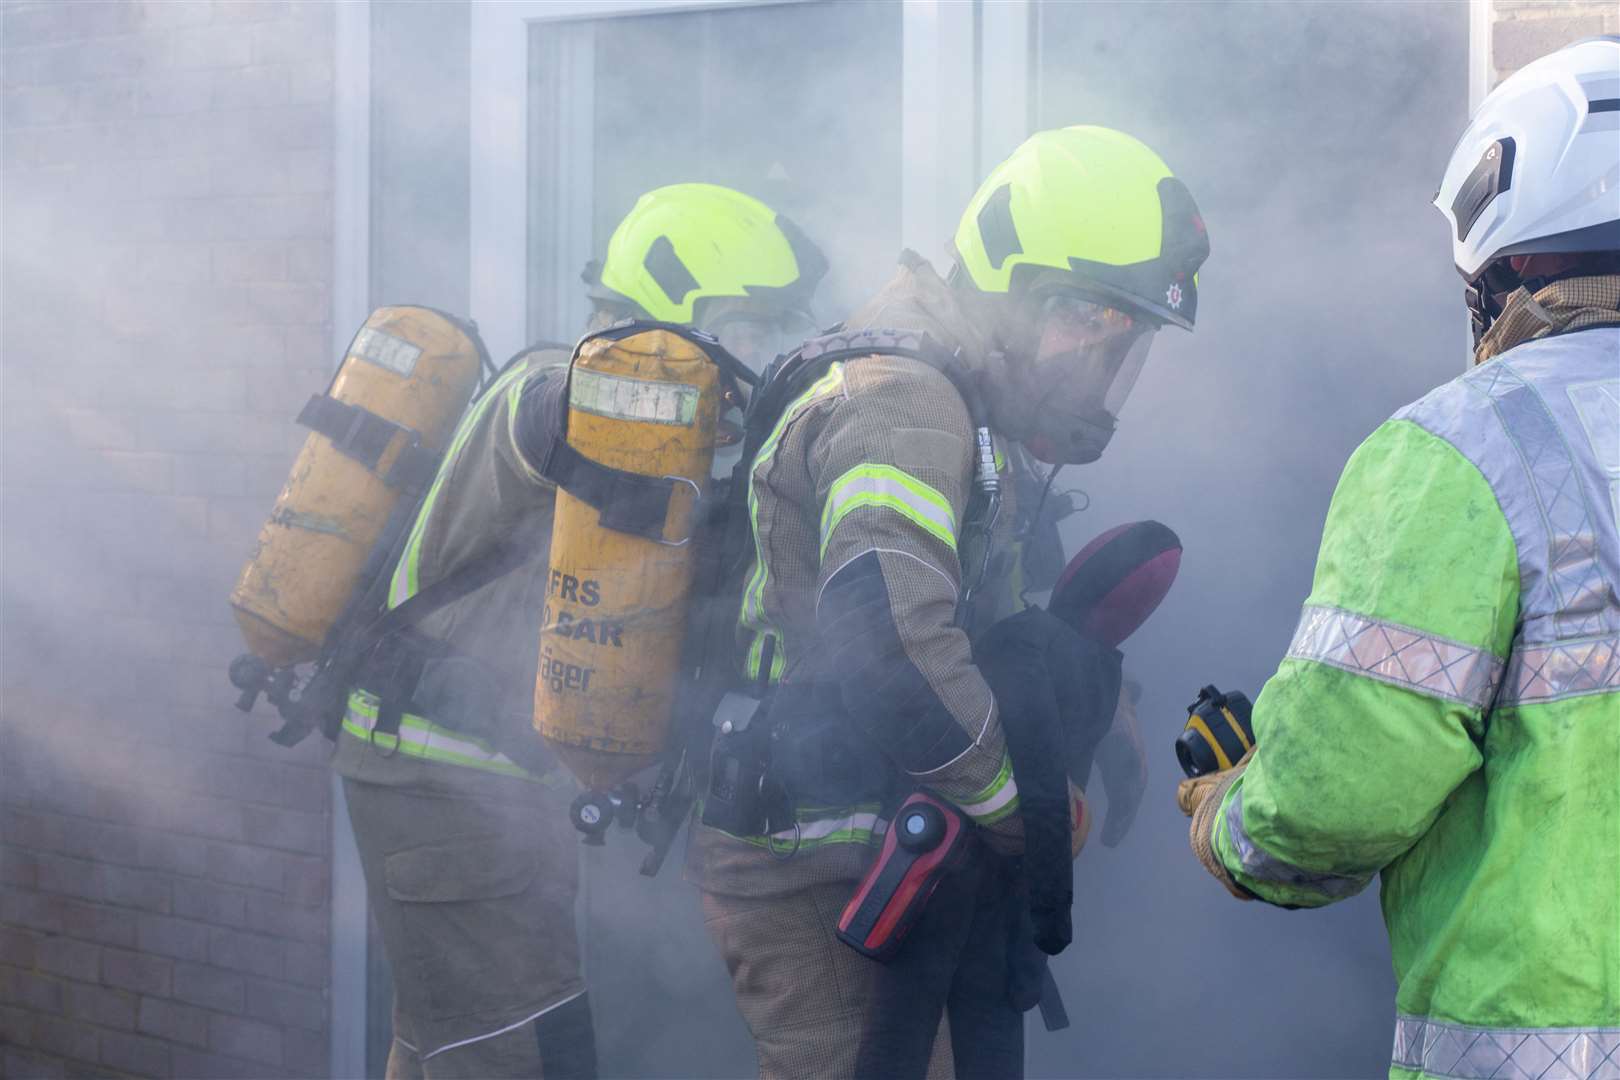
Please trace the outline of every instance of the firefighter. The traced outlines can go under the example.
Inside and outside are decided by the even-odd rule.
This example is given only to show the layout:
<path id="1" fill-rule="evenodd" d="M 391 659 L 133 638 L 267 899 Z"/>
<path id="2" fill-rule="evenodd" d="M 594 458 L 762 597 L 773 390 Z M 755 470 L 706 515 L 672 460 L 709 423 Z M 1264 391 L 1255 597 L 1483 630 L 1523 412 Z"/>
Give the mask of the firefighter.
<path id="1" fill-rule="evenodd" d="M 391 576 L 390 608 L 481 561 L 516 559 L 497 578 L 432 612 L 373 651 L 361 669 L 335 753 L 372 903 L 396 987 L 389 1077 L 590 1077 L 596 1070 L 592 1028 L 575 931 L 576 837 L 566 818 L 571 789 L 533 731 L 531 708 L 555 489 L 538 471 L 550 435 L 544 413 L 570 356 L 565 348 L 535 347 L 514 361 L 466 411 Z M 628 314 L 715 330 L 748 362 L 762 367 L 785 328 L 799 327 L 826 260 L 790 222 L 744 194 L 711 185 L 683 183 L 644 195 L 612 235 L 604 262 L 590 274 L 597 325 Z"/>
<path id="2" fill-rule="evenodd" d="M 1395 413 L 1349 458 L 1328 513 L 1312 590 L 1287 655 L 1253 707 L 1254 748 L 1233 768 L 1184 782 L 1178 794 L 1199 862 L 1235 896 L 1287 907 L 1317 907 L 1358 894 L 1378 874 L 1399 990 L 1390 1077 L 1609 1076 L 1620 1059 L 1620 547 L 1620 188 L 1615 181 L 1620 37 L 1579 42 L 1521 69 L 1488 96 L 1454 149 L 1438 194 L 1476 331 L 1472 370 Z"/>
<path id="3" fill-rule="evenodd" d="M 969 590 L 984 611 L 967 620 L 981 627 L 1013 606 L 1012 505 L 982 521 L 974 508 L 980 421 L 993 431 L 996 466 L 1017 456 L 1017 443 L 1048 463 L 1089 463 L 1101 454 L 1160 326 L 1193 327 L 1198 269 L 1209 247 L 1191 196 L 1154 152 L 1127 134 L 1093 126 L 1035 134 L 988 177 L 960 220 L 948 279 L 908 251 L 895 278 L 833 336 L 811 340 L 800 354 L 842 355 L 785 407 L 749 469 L 753 556 L 742 594 L 737 634 L 745 677 L 770 704 L 751 719 L 723 721 L 712 774 L 745 777 L 750 755 L 720 761 L 734 735 L 769 748 L 765 774 L 740 786 L 763 792 L 767 816 L 720 822 L 711 795 L 689 851 L 688 876 L 701 888 L 706 924 L 732 976 L 739 1007 L 755 1039 L 762 1076 L 851 1076 L 873 996 L 878 964 L 840 943 L 833 931 L 902 791 L 919 785 L 961 809 L 995 850 L 1017 852 L 1024 834 L 1019 791 L 992 690 L 973 660 L 958 608 Z M 933 1042 L 934 1070 L 949 1068 L 950 1049 L 942 1038 Z M 1069 820 L 1064 798 L 1063 838 L 1084 823 Z"/>

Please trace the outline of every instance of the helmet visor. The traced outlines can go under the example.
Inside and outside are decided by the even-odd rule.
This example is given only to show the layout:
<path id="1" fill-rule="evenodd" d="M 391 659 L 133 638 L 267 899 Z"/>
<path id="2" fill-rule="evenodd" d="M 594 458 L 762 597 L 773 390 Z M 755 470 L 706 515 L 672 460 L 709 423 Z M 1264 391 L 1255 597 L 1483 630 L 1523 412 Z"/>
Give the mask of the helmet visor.
<path id="1" fill-rule="evenodd" d="M 1054 295 L 1042 302 L 1034 369 L 1042 390 L 1051 393 L 1065 412 L 1084 413 L 1101 411 L 1116 417 L 1143 369 L 1157 326 L 1116 308 L 1070 295 Z"/>

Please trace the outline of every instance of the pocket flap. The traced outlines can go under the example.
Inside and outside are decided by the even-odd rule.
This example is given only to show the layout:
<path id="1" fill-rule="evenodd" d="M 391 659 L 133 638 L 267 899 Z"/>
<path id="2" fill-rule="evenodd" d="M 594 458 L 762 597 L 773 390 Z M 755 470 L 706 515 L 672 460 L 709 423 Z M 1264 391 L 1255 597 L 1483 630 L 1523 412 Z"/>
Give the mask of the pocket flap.
<path id="1" fill-rule="evenodd" d="M 534 850 L 516 847 L 508 837 L 488 836 L 417 847 L 387 855 L 385 859 L 385 879 L 388 893 L 393 899 L 409 902 L 449 902 L 492 899 L 520 893 L 530 885 L 538 869 L 538 855 Z"/>

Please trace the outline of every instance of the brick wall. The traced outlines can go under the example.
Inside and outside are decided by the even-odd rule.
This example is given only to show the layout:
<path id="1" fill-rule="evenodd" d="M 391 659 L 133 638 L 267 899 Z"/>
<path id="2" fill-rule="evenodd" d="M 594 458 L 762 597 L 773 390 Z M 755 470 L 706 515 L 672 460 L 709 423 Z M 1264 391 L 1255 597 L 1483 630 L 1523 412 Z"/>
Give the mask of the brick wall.
<path id="1" fill-rule="evenodd" d="M 1620 7 L 1605 0 L 1492 0 L 1492 86 L 1528 63 L 1569 43 L 1596 35 L 1620 33 Z"/>
<path id="2" fill-rule="evenodd" d="M 222 2 L 46 2 L 3 5 L 4 240 L 0 463 L 0 1059 L 0 1075 L 304 1076 L 325 1073 L 328 1041 L 329 803 L 321 739 L 289 753 L 263 739 L 270 721 L 235 712 L 223 669 L 239 646 L 224 599 L 301 438 L 288 420 L 329 369 L 333 11 L 325 4 Z"/>

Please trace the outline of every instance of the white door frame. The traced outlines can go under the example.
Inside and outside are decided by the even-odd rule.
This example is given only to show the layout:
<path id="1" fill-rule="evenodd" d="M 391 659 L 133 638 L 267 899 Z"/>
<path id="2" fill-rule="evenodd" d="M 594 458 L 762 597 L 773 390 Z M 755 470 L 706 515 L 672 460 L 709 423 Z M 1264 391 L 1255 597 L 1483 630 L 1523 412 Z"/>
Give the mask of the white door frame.
<path id="1" fill-rule="evenodd" d="M 528 196 L 528 24 L 746 5 L 813 2 L 800 0 L 515 0 L 475 5 L 472 11 L 471 177 L 470 307 L 494 356 L 510 355 L 529 340 L 527 300 Z M 1027 45 L 998 49 L 985 65 L 994 70 L 985 99 L 987 131 L 993 131 L 1003 154 L 1023 136 L 1027 122 L 1027 53 L 1029 6 L 1027 0 L 977 5 L 953 0 L 906 0 L 902 6 L 901 243 L 933 255 L 938 252 L 982 172 L 963 133 L 962 118 L 974 115 L 975 25 L 984 40 Z M 567 172 L 553 177 L 557 234 L 546 247 L 556 261 L 555 281 L 576 292 L 574 273 L 592 256 L 591 132 L 583 125 L 564 124 L 556 134 L 555 160 L 572 162 Z M 556 75 L 561 87 L 580 96 L 589 94 L 593 79 L 588 57 L 575 54 Z M 569 311 L 568 296 L 546 301 L 553 312 Z"/>

